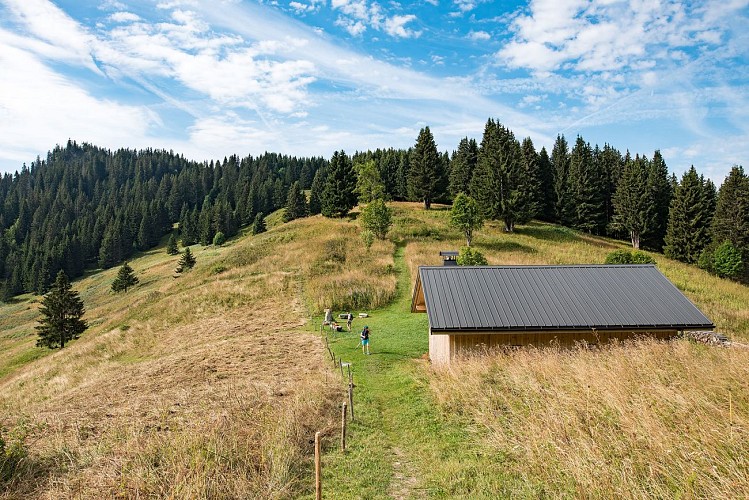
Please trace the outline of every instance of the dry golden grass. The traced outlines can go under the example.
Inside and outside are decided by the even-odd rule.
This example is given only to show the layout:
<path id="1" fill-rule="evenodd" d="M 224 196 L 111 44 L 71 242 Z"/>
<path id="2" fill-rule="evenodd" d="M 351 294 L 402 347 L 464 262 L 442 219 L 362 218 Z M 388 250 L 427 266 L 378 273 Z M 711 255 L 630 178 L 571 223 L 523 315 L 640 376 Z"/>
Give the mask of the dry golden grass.
<path id="1" fill-rule="evenodd" d="M 460 419 L 474 431 L 476 443 L 505 464 L 512 483 L 506 490 L 521 496 L 661 498 L 676 496 L 710 498 L 748 498 L 749 490 L 749 350 L 739 346 L 731 349 L 712 348 L 680 341 L 662 343 L 650 340 L 608 346 L 597 350 L 524 349 L 463 360 L 448 369 L 432 369 L 431 386 L 446 417 Z M 515 234 L 503 233 L 501 224 L 490 222 L 474 236 L 474 246 L 496 265 L 563 264 L 602 263 L 609 252 L 628 246 L 623 242 L 581 234 L 564 228 L 538 223 L 519 227 Z M 749 288 L 711 275 L 701 270 L 653 253 L 659 269 L 717 325 L 717 330 L 742 343 L 749 339 Z M 437 250 L 463 247 L 462 236 L 449 227 L 448 211 L 401 210 L 397 217 L 402 226 L 397 232 L 409 241 L 405 255 L 413 277 L 418 265 L 441 265 Z"/>
<path id="2" fill-rule="evenodd" d="M 466 359 L 446 370 L 435 370 L 431 385 L 445 412 L 467 419 L 481 441 L 501 457 L 509 475 L 516 481 L 515 489 L 525 494 L 580 497 L 669 498 L 749 498 L 749 350 L 721 349 L 692 344 L 687 341 L 661 342 L 645 340 L 604 347 L 599 350 L 542 350 L 526 349 L 479 359 Z"/>
<path id="3" fill-rule="evenodd" d="M 316 430 L 329 429 L 337 415 L 331 399 L 338 389 L 327 365 L 321 343 L 304 325 L 312 313 L 320 314 L 322 304 L 345 305 L 346 293 L 332 294 L 331 283 L 342 289 L 359 289 L 366 283 L 373 291 L 370 302 L 359 300 L 358 306 L 369 308 L 388 299 L 395 291 L 391 243 L 377 242 L 368 255 L 358 239 L 355 221 L 328 221 L 318 217 L 283 225 L 261 235 L 236 239 L 223 248 L 193 247 L 198 263 L 192 271 L 173 279 L 176 260 L 159 249 L 130 262 L 142 283 L 124 296 L 108 292 L 117 269 L 95 273 L 73 284 L 86 303 L 90 328 L 81 338 L 55 353 L 34 347 L 38 299 L 28 298 L 2 307 L 0 345 L 0 426 L 25 432 L 29 455 L 1 497 L 76 498 L 130 497 L 228 498 L 293 497 L 308 489 L 310 440 Z M 316 270 L 325 260 L 326 241 L 345 236 L 345 259 L 332 265 L 327 278 Z"/>

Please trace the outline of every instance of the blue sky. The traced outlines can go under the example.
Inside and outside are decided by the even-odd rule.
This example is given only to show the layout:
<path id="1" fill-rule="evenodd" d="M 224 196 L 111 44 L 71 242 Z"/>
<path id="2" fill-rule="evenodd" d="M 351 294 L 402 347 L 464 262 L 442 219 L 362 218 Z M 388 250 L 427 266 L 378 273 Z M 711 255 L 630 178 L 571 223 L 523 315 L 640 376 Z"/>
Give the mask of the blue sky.
<path id="1" fill-rule="evenodd" d="M 749 0 L 705 0 L 701 2 L 544 0 L 509 2 L 478 0 L 423 0 L 411 3 L 382 0 L 186 0 L 94 1 L 0 0 L 0 171 L 12 171 L 70 138 L 112 148 L 167 148 L 199 161 L 273 151 L 290 154 L 331 156 L 333 151 L 412 146 L 422 126 L 429 125 L 440 149 L 452 151 L 464 135 L 480 140 L 486 119 L 495 117 L 522 138 L 530 135 L 537 148 L 550 147 L 559 132 L 572 143 L 578 134 L 593 144 L 609 143 L 619 149 L 649 155 L 660 148 L 671 171 L 681 173 L 692 164 L 719 184 L 733 164 L 749 164 Z"/>

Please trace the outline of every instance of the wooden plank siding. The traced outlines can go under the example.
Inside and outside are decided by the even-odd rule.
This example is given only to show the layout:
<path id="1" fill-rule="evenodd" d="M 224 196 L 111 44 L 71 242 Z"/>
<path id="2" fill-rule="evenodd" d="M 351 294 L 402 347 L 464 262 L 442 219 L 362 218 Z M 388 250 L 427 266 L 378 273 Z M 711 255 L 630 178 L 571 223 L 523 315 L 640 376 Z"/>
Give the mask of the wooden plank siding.
<path id="1" fill-rule="evenodd" d="M 430 360 L 435 364 L 449 363 L 454 359 L 463 355 L 475 354 L 493 348 L 532 345 L 538 347 L 548 346 L 555 344 L 564 347 L 571 347 L 580 343 L 596 344 L 607 343 L 614 339 L 623 340 L 644 336 L 660 339 L 668 339 L 677 335 L 679 330 L 636 330 L 632 331 L 612 330 L 587 331 L 579 330 L 569 331 L 542 331 L 534 332 L 530 331 L 514 332 L 448 332 L 429 335 L 429 352 Z"/>

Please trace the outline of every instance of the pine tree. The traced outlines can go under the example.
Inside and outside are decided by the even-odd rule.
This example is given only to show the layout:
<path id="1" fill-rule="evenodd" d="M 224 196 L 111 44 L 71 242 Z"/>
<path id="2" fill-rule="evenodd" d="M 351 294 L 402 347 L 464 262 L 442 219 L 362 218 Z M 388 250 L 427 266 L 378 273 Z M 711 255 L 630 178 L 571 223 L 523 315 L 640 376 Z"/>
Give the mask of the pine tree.
<path id="1" fill-rule="evenodd" d="M 310 190 L 310 196 L 308 206 L 309 215 L 316 215 L 321 213 L 322 207 L 321 199 L 325 183 L 325 170 L 321 168 L 315 173 Z"/>
<path id="2" fill-rule="evenodd" d="M 131 268 L 126 261 L 120 268 L 116 277 L 111 286 L 112 291 L 116 293 L 123 291 L 127 293 L 128 288 L 135 286 L 139 281 L 132 268 Z"/>
<path id="3" fill-rule="evenodd" d="M 361 217 L 364 228 L 370 231 L 381 240 L 385 238 L 392 224 L 392 212 L 382 199 L 376 199 L 362 209 Z"/>
<path id="4" fill-rule="evenodd" d="M 538 155 L 539 189 L 540 203 L 538 217 L 547 222 L 552 222 L 556 221 L 555 210 L 554 173 L 551 162 L 545 147 L 542 148 Z"/>
<path id="5" fill-rule="evenodd" d="M 629 233 L 633 249 L 639 249 L 641 236 L 648 226 L 649 218 L 648 194 L 646 181 L 647 177 L 647 162 L 637 157 L 633 160 L 629 159 L 625 164 L 613 199 L 614 213 L 612 225 Z"/>
<path id="6" fill-rule="evenodd" d="M 39 336 L 37 346 L 47 347 L 51 349 L 57 347 L 64 348 L 66 342 L 79 338 L 88 325 L 85 321 L 81 319 L 85 312 L 84 305 L 77 292 L 73 290 L 64 272 L 60 270 L 49 293 L 43 297 L 40 309 L 42 316 L 40 323 L 36 328 Z"/>
<path id="7" fill-rule="evenodd" d="M 430 209 L 432 202 L 443 194 L 438 190 L 443 181 L 444 172 L 442 162 L 433 137 L 428 126 L 421 129 L 414 147 L 411 153 L 408 177 L 408 191 L 411 199 L 423 202 L 426 210 Z"/>
<path id="8" fill-rule="evenodd" d="M 665 239 L 664 254 L 671 258 L 689 263 L 696 263 L 709 240 L 708 232 L 710 216 L 706 191 L 705 183 L 697 174 L 696 170 L 693 166 L 683 176 L 680 183 L 677 187 L 672 200 L 669 213 L 669 222 Z"/>
<path id="9" fill-rule="evenodd" d="M 265 232 L 267 230 L 263 213 L 257 213 L 253 222 L 251 230 L 252 234 L 255 235 Z"/>
<path id="10" fill-rule="evenodd" d="M 575 145 L 570 153 L 567 193 L 571 203 L 565 205 L 567 212 L 565 218 L 573 227 L 589 233 L 600 234 L 605 230 L 605 210 L 603 196 L 602 176 L 597 169 L 599 164 L 595 160 L 590 144 L 585 142 L 582 137 L 578 136 Z"/>
<path id="11" fill-rule="evenodd" d="M 473 232 L 481 227 L 484 221 L 483 217 L 475 200 L 464 193 L 459 193 L 453 203 L 451 210 L 451 224 L 455 227 L 462 231 L 466 239 L 467 246 L 471 247 Z"/>
<path id="12" fill-rule="evenodd" d="M 193 268 L 196 263 L 196 260 L 191 252 L 190 248 L 186 247 L 178 263 L 178 266 L 174 272 L 181 273 Z"/>
<path id="13" fill-rule="evenodd" d="M 668 217 L 670 204 L 672 193 L 666 164 L 661 155 L 660 151 L 656 150 L 654 154 L 653 159 L 649 164 L 647 182 L 647 187 L 649 195 L 650 215 L 650 225 L 647 231 L 643 235 L 642 243 L 644 247 L 657 251 L 661 251 L 663 247 L 668 224 Z"/>
<path id="14" fill-rule="evenodd" d="M 450 168 L 449 183 L 449 192 L 454 198 L 460 193 L 468 193 L 471 179 L 478 160 L 478 147 L 475 139 L 470 139 L 466 138 L 461 139 L 457 150 L 453 155 Z"/>
<path id="15" fill-rule="evenodd" d="M 741 166 L 734 166 L 724 181 L 718 194 L 715 211 L 712 220 L 710 230 L 713 245 L 716 246 L 728 240 L 742 255 L 742 260 L 746 268 L 743 273 L 744 279 L 748 278 L 749 262 L 749 178 Z"/>
<path id="16" fill-rule="evenodd" d="M 307 213 L 307 207 L 305 194 L 304 194 L 298 181 L 296 181 L 291 186 L 288 193 L 285 212 L 283 218 L 284 222 L 289 222 L 296 219 L 306 217 Z"/>
<path id="17" fill-rule="evenodd" d="M 321 212 L 323 216 L 342 218 L 356 205 L 356 196 L 354 191 L 357 181 L 352 162 L 350 158 L 346 155 L 344 151 L 336 151 L 331 159 L 326 178 L 321 201 Z"/>
<path id="18" fill-rule="evenodd" d="M 567 179 L 569 167 L 569 154 L 567 142 L 563 135 L 558 135 L 553 148 L 551 156 L 551 162 L 554 175 L 555 211 L 556 220 L 555 221 L 565 225 L 569 225 L 570 220 L 565 220 L 565 214 L 569 214 L 572 212 L 570 208 L 571 202 L 567 192 Z"/>
<path id="19" fill-rule="evenodd" d="M 175 255 L 179 253 L 177 241 L 177 239 L 174 233 L 171 233 L 167 243 L 166 249 L 166 253 L 169 255 Z"/>

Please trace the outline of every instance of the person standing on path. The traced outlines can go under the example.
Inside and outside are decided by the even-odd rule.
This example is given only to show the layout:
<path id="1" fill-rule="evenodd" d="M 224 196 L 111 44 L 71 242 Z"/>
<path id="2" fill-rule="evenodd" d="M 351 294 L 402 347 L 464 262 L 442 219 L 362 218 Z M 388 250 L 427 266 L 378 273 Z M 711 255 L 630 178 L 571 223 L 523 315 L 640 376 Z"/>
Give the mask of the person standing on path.
<path id="1" fill-rule="evenodd" d="M 369 337 L 370 331 L 368 326 L 365 326 L 360 335 L 363 354 L 368 355 L 370 354 L 369 347 Z"/>

